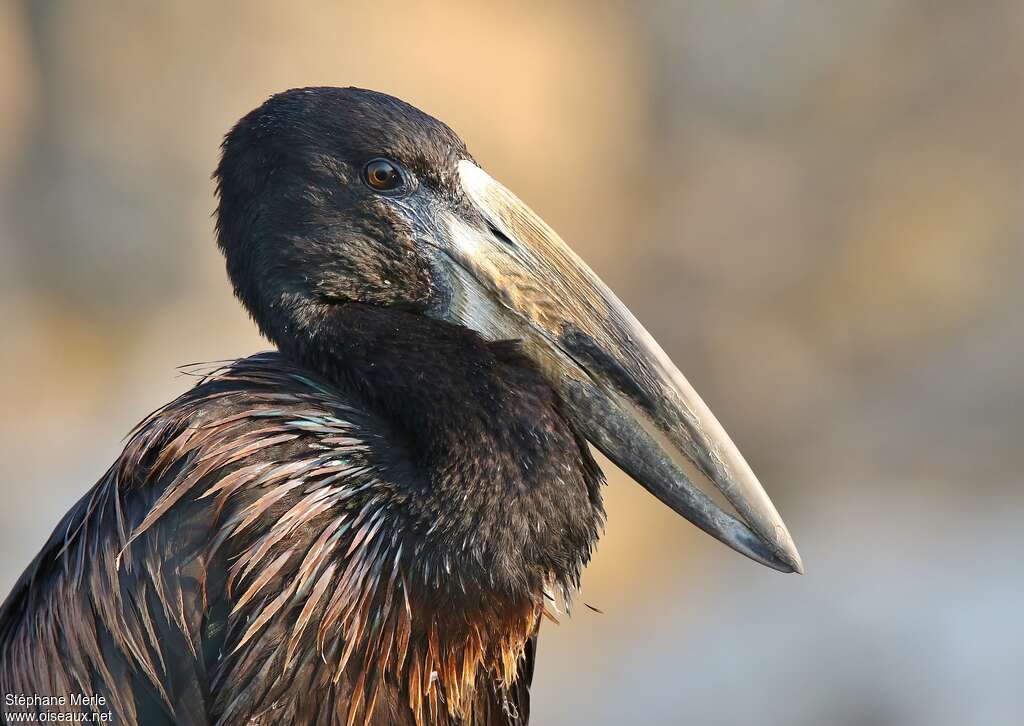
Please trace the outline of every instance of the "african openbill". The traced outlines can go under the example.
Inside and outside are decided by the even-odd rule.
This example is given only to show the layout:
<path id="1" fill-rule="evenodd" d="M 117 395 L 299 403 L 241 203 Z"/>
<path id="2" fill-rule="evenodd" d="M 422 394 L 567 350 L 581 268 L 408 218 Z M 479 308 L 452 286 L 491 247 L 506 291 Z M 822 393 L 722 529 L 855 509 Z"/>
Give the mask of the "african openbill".
<path id="1" fill-rule="evenodd" d="M 236 294 L 277 350 L 242 359 L 207 375 L 198 385 L 142 422 L 113 466 L 58 525 L 0 610 L 0 689 L 6 694 L 101 695 L 119 722 L 130 724 L 526 724 L 537 630 L 551 600 L 572 595 L 603 524 L 602 475 L 587 447 L 589 441 L 668 506 L 737 551 L 780 571 L 801 571 L 800 558 L 776 510 L 722 427 L 669 359 L 627 309 L 537 215 L 482 170 L 449 127 L 396 98 L 360 89 L 306 88 L 277 94 L 241 120 L 226 137 L 218 169 L 217 237 Z M 739 516 L 724 512 L 693 481 L 719 488 Z"/>

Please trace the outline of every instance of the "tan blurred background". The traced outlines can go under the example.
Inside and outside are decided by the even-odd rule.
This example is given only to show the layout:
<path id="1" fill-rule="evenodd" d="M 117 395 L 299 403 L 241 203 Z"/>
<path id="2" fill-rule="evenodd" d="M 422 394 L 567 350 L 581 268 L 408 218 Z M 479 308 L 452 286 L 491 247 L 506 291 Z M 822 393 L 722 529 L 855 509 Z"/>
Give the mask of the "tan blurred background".
<path id="1" fill-rule="evenodd" d="M 231 296 L 212 237 L 212 172 L 221 136 L 237 118 L 275 91 L 302 85 L 360 85 L 396 94 L 453 125 L 483 164 L 546 217 L 643 320 L 722 419 L 783 512 L 807 563 L 806 577 L 782 576 L 747 562 L 676 518 L 616 473 L 607 492 L 610 521 L 580 598 L 605 614 L 581 608 L 561 626 L 544 628 L 535 691 L 535 724 L 664 724 L 790 726 L 1019 724 L 1024 718 L 1024 492 L 1021 473 L 1024 414 L 1024 4 L 1017 0 L 787 0 L 626 3 L 58 2 L 0 0 L 0 377 L 0 592 L 5 593 L 61 515 L 104 471 L 135 421 L 188 386 L 176 365 L 240 356 L 266 347 Z"/>

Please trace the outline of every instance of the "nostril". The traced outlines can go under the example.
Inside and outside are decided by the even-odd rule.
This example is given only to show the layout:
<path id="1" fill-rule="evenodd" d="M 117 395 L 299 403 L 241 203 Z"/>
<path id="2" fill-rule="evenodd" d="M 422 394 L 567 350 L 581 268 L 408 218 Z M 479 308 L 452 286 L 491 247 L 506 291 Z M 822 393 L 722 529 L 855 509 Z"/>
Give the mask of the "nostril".
<path id="1" fill-rule="evenodd" d="M 515 243 L 500 229 L 494 224 L 488 220 L 487 223 L 489 229 L 493 236 L 506 244 L 514 247 Z"/>

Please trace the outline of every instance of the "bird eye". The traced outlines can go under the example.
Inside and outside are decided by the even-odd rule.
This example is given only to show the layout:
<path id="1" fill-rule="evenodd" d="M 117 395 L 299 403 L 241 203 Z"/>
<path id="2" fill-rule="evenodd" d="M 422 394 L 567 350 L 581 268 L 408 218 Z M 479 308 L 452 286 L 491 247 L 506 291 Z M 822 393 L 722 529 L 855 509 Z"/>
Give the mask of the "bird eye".
<path id="1" fill-rule="evenodd" d="M 385 159 L 378 158 L 370 161 L 366 164 L 363 174 L 366 184 L 376 191 L 386 192 L 395 190 L 403 186 L 403 178 L 398 166 L 392 162 Z"/>

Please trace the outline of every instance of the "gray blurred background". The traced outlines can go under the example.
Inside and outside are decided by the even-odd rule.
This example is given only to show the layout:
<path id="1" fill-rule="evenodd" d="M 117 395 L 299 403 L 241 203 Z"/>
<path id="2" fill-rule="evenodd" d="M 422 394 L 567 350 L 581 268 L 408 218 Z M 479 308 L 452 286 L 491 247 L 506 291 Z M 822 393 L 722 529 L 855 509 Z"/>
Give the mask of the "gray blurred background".
<path id="1" fill-rule="evenodd" d="M 212 238 L 212 171 L 223 132 L 270 93 L 299 85 L 360 85 L 396 94 L 448 122 L 465 138 L 477 159 L 546 217 L 642 319 L 724 422 L 782 511 L 807 563 L 807 576 L 783 576 L 751 564 L 698 532 L 610 468 L 609 525 L 579 599 L 592 605 L 544 632 L 535 684 L 535 723 L 805 726 L 1020 724 L 1024 715 L 1024 493 L 1021 474 L 1024 413 L 1024 132 L 1024 4 L 1017 0 L 787 0 L 618 3 L 66 2 L 0 2 L 0 318 L 4 325 L 0 373 L 0 591 L 4 594 L 62 514 L 105 471 L 134 422 L 190 385 L 175 366 L 244 355 L 266 347 L 232 297 Z"/>

